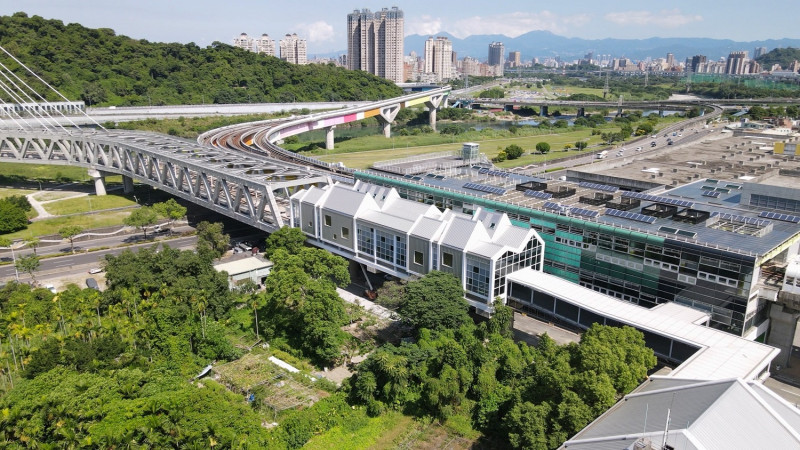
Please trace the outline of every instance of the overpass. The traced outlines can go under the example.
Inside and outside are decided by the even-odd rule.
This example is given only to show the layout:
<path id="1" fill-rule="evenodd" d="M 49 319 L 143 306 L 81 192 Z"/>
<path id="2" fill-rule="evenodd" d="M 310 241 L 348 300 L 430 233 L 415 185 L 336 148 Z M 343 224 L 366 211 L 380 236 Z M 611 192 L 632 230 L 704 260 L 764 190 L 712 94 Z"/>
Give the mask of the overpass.
<path id="1" fill-rule="evenodd" d="M 617 108 L 617 115 L 621 114 L 623 109 L 656 110 L 660 112 L 673 109 L 688 109 L 693 107 L 713 104 L 721 106 L 733 106 L 783 104 L 792 104 L 797 103 L 797 99 L 785 98 L 741 99 L 693 99 L 638 101 L 582 101 L 549 99 L 533 100 L 529 99 L 521 100 L 514 99 L 472 98 L 465 96 L 452 95 L 448 101 L 488 107 L 502 108 L 507 110 L 517 107 L 540 107 L 540 115 L 545 116 L 550 107 L 564 107 L 578 110 L 578 117 L 583 116 L 586 108 L 603 109 Z"/>
<path id="2" fill-rule="evenodd" d="M 270 120 L 228 127 L 204 134 L 197 143 L 175 137 L 145 132 L 114 130 L 0 130 L 0 162 L 84 166 L 95 182 L 97 195 L 105 195 L 104 178 L 108 173 L 122 175 L 125 192 L 131 192 L 134 180 L 157 188 L 267 232 L 272 232 L 288 224 L 288 198 L 300 189 L 331 184 L 336 180 L 352 182 L 352 178 L 335 174 L 339 172 L 349 173 L 315 159 L 300 156 L 282 149 L 275 143 L 289 136 L 316 129 L 327 129 L 331 143 L 333 130 L 338 125 L 369 117 L 379 117 L 384 123 L 384 132 L 389 135 L 391 122 L 401 108 L 421 104 L 431 107 L 431 122 L 435 123 L 435 112 L 450 91 L 448 87 L 321 114 Z"/>

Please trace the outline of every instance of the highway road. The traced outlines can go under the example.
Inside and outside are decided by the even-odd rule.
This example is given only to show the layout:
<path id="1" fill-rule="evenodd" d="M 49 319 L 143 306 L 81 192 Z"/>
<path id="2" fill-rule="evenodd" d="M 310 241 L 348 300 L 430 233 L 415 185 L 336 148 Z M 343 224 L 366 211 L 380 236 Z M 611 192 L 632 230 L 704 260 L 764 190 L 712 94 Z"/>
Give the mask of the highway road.
<path id="1" fill-rule="evenodd" d="M 689 124 L 683 121 L 659 131 L 655 138 L 648 136 L 617 144 L 617 148 L 609 148 L 607 156 L 603 161 L 635 157 L 645 154 L 651 154 L 671 149 L 676 149 L 719 134 L 721 129 L 712 127 L 704 128 L 704 121 L 699 121 Z M 583 157 L 565 161 L 556 161 L 557 156 L 553 156 L 554 161 L 544 164 L 540 164 L 534 168 L 520 171 L 526 173 L 537 174 L 546 170 L 548 164 L 552 167 L 560 167 L 565 169 L 600 162 L 597 158 L 597 152 L 592 152 Z M 564 171 L 547 172 L 547 178 L 555 178 L 564 175 Z M 668 145 L 668 139 L 672 139 L 673 145 Z M 652 147 L 650 142 L 656 142 L 656 146 Z M 636 151 L 637 147 L 641 147 L 642 151 Z M 625 150 L 620 154 L 621 149 Z"/>
<path id="2" fill-rule="evenodd" d="M 85 272 L 94 267 L 102 267 L 101 263 L 107 254 L 117 255 L 128 249 L 134 250 L 145 247 L 164 244 L 172 248 L 185 249 L 193 249 L 196 244 L 197 236 L 188 236 L 167 240 L 153 241 L 129 246 L 113 248 L 91 252 L 78 253 L 59 257 L 49 258 L 41 260 L 41 267 L 34 273 L 37 279 L 52 277 L 56 275 L 68 275 Z M 15 270 L 13 264 L 0 266 L 0 282 L 5 282 L 15 279 Z M 20 272 L 19 277 L 20 281 L 29 281 L 30 277 L 26 274 Z"/>

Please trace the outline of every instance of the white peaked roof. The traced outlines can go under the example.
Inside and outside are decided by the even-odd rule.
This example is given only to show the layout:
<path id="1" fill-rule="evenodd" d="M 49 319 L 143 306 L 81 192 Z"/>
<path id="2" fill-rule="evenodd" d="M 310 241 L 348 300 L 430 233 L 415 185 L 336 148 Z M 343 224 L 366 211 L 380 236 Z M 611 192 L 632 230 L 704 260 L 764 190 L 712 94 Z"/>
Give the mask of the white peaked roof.
<path id="1" fill-rule="evenodd" d="M 377 186 L 358 181 L 354 186 L 339 183 L 321 188 L 313 187 L 295 193 L 291 198 L 306 204 L 310 203 L 317 207 L 354 217 L 358 220 L 384 227 L 405 234 L 436 242 L 444 246 L 489 258 L 495 258 L 508 251 L 521 252 L 532 238 L 539 239 L 534 229 L 514 226 L 505 214 L 486 211 L 478 208 L 473 216 L 448 210 L 439 211 L 435 206 L 401 198 L 395 189 Z"/>
<path id="2" fill-rule="evenodd" d="M 636 441 L 648 441 L 660 449 L 666 432 L 666 443 L 676 449 L 789 449 L 800 448 L 800 411 L 757 382 L 747 382 L 737 379 L 692 382 L 652 376 L 639 391 L 628 395 L 564 444 L 561 448 L 572 449 L 612 450 L 635 449 Z"/>

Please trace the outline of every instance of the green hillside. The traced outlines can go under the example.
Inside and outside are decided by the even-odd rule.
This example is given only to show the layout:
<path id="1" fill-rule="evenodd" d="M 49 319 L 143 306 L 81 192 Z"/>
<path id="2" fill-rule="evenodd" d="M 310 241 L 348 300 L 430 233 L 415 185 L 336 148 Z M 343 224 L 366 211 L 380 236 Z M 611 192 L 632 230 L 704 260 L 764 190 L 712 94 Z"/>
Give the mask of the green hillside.
<path id="1" fill-rule="evenodd" d="M 360 71 L 352 71 L 330 65 L 292 65 L 276 58 L 248 52 L 217 41 L 205 49 L 193 43 L 156 43 L 117 35 L 108 28 L 92 29 L 76 24 L 69 24 L 19 12 L 11 16 L 0 16 L 0 44 L 70 99 L 81 99 L 92 105 L 159 105 L 176 104 L 371 100 L 401 95 L 402 91 L 391 82 Z M 4 54 L 0 54 L 0 61 L 8 67 L 21 69 Z"/>
<path id="2" fill-rule="evenodd" d="M 774 64 L 778 64 L 785 69 L 795 61 L 800 60 L 800 49 L 788 47 L 790 48 L 776 48 L 756 59 L 761 64 L 763 68 L 768 69 Z"/>

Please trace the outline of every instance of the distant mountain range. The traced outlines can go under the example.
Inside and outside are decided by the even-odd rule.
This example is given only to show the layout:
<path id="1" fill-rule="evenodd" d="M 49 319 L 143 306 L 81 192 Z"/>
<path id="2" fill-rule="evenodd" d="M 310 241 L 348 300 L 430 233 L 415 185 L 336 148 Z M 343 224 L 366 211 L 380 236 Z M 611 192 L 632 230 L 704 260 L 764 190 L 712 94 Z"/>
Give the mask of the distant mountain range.
<path id="1" fill-rule="evenodd" d="M 800 39 L 776 39 L 742 42 L 723 39 L 697 38 L 606 39 L 592 40 L 559 36 L 547 31 L 532 31 L 512 39 L 503 35 L 475 35 L 462 39 L 457 38 L 446 32 L 440 33 L 434 36 L 445 36 L 453 42 L 453 48 L 459 58 L 470 56 L 480 60 L 486 60 L 488 56 L 488 45 L 494 41 L 500 41 L 505 45 L 506 54 L 510 51 L 520 51 L 523 60 L 529 60 L 535 57 L 542 58 L 559 56 L 564 60 L 571 60 L 584 57 L 586 53 L 593 52 L 596 58 L 600 55 L 609 54 L 616 58 L 625 57 L 636 60 L 663 57 L 668 53 L 673 53 L 676 61 L 682 61 L 686 58 L 699 54 L 707 56 L 711 60 L 727 57 L 730 52 L 745 50 L 752 59 L 754 47 L 766 47 L 768 51 L 778 47 L 800 47 Z M 424 43 L 429 35 L 409 35 L 404 40 L 404 54 L 416 51 L 419 56 L 424 56 Z"/>

